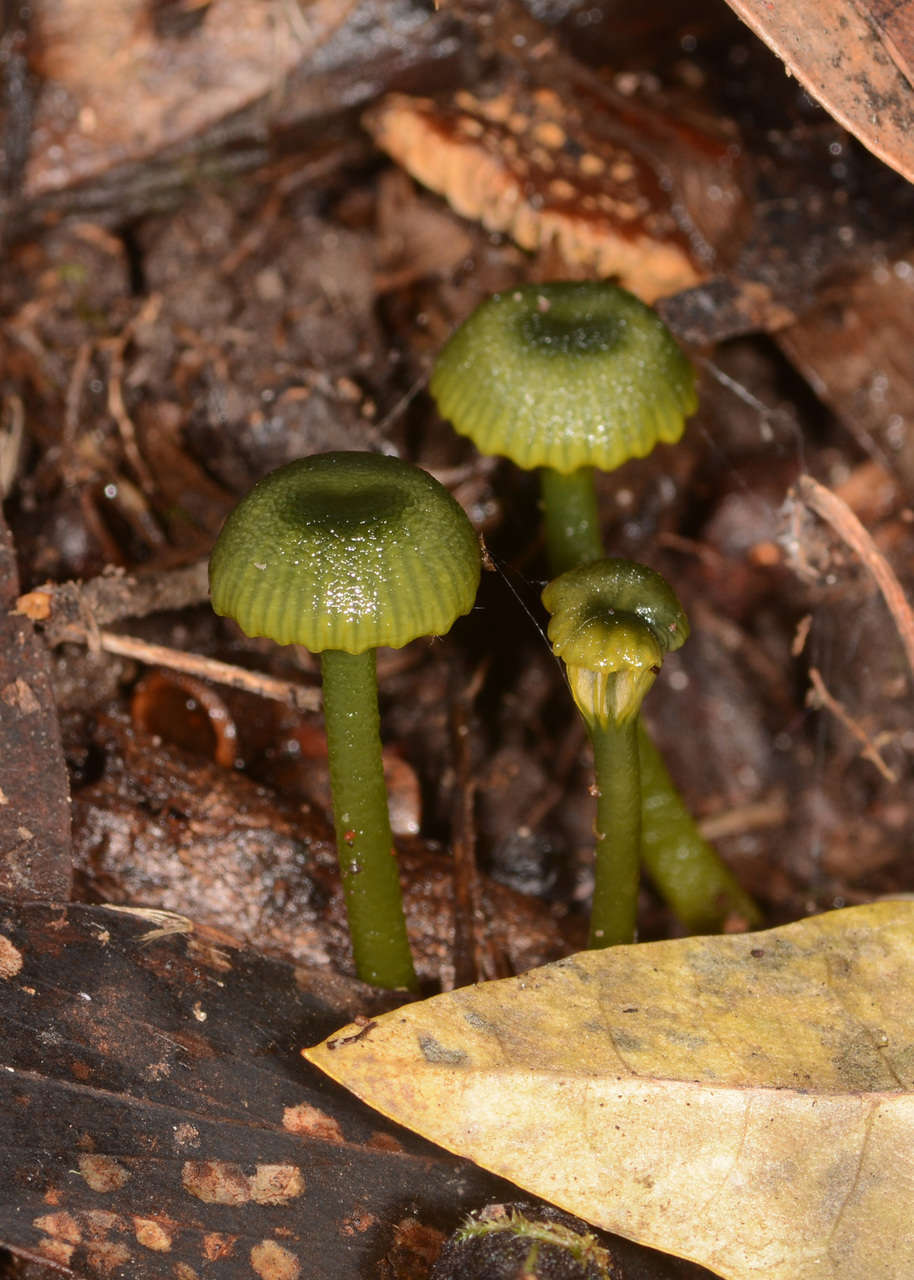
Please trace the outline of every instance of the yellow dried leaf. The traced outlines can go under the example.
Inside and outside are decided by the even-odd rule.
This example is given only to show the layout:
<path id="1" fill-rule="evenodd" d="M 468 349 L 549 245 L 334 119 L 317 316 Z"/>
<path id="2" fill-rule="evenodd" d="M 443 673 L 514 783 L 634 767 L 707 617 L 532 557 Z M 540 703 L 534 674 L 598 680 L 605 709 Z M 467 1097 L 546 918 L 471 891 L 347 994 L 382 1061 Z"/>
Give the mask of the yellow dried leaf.
<path id="1" fill-rule="evenodd" d="M 387 1116 L 598 1226 L 700 1263 L 730 1280 L 911 1280 L 914 1263 L 914 902 L 888 902 L 833 912 L 770 931 L 738 936 L 684 939 L 583 953 L 515 978 L 454 991 L 345 1030 L 305 1053 L 312 1062 Z"/>

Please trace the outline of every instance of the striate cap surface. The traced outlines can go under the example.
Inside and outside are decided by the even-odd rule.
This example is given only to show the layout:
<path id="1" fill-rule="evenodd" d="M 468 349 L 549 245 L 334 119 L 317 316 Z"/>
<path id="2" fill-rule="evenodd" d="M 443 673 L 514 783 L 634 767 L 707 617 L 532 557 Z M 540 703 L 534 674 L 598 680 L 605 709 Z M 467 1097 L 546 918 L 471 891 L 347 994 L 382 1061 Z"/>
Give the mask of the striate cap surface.
<path id="1" fill-rule="evenodd" d="M 471 610 L 480 578 L 481 560 L 478 539 L 463 509 L 436 479 L 410 463 L 380 454 L 341 451 L 310 456 L 285 465 L 261 479 L 227 519 L 212 552 L 210 564 L 211 600 L 216 613 L 234 618 L 248 636 L 266 636 L 280 643 L 299 643 L 315 653 L 331 648 L 357 654 L 379 646 L 399 647 L 420 636 L 445 634 L 457 618 Z"/>
<path id="2" fill-rule="evenodd" d="M 630 458 L 647 455 L 658 442 L 673 443 L 681 437 L 686 419 L 697 407 L 693 368 L 657 314 L 632 294 L 606 282 L 572 281 L 530 285 L 496 294 L 482 302 L 445 344 L 431 376 L 430 389 L 440 413 L 485 454 L 505 455 L 527 470 L 544 465 L 566 474 L 588 465 L 611 471 Z"/>

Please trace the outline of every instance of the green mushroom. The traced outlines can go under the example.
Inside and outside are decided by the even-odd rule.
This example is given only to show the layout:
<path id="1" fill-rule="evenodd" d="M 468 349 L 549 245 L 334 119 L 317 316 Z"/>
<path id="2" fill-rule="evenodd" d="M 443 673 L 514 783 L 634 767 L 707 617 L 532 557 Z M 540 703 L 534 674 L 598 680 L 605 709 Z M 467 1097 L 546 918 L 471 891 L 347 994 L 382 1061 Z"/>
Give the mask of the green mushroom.
<path id="1" fill-rule="evenodd" d="M 321 656 L 324 708 L 337 846 L 356 969 L 362 979 L 377 986 L 416 989 L 417 981 L 407 937 L 382 767 L 375 653 L 377 646 L 401 647 L 419 636 L 443 634 L 474 605 L 482 563 L 478 540 L 464 511 L 443 486 L 422 470 L 396 458 L 362 452 L 333 452 L 300 459 L 276 470 L 257 483 L 228 518 L 211 554 L 210 568 L 211 600 L 216 613 L 234 618 L 246 634 L 301 645 Z"/>
<path id="2" fill-rule="evenodd" d="M 429 387 L 441 414 L 484 453 L 506 456 L 524 469 L 539 468 L 547 551 L 553 575 L 604 556 L 593 471 L 615 469 L 631 458 L 647 455 L 657 443 L 676 443 L 697 403 L 693 368 L 655 312 L 627 291 L 607 282 L 576 281 L 527 285 L 495 295 L 482 302 L 446 343 L 435 364 Z M 736 921 L 759 924 L 760 913 L 711 846 L 701 837 L 658 752 L 642 726 L 638 734 L 643 783 L 642 856 L 656 884 L 681 921 L 692 931 L 712 931 Z"/>
<path id="3" fill-rule="evenodd" d="M 642 565 L 619 559 L 605 559 L 574 568 L 550 582 L 541 595 L 550 616 L 548 633 L 555 655 L 563 660 L 572 694 L 589 730 L 594 752 L 597 804 L 595 881 L 589 943 L 592 948 L 634 941 L 641 846 L 642 809 L 637 721 L 643 699 L 656 678 L 666 653 L 678 649 L 690 633 L 687 618 L 672 589 L 658 573 Z"/>
<path id="4" fill-rule="evenodd" d="M 484 453 L 504 455 L 525 469 L 540 468 L 547 549 L 554 574 L 602 556 L 593 469 L 614 470 L 630 458 L 646 456 L 659 442 L 674 443 L 682 436 L 686 418 L 698 408 L 693 369 L 656 313 L 627 291 L 605 282 L 577 281 L 524 286 L 486 299 L 450 338 L 438 357 L 429 385 L 440 412 Z"/>

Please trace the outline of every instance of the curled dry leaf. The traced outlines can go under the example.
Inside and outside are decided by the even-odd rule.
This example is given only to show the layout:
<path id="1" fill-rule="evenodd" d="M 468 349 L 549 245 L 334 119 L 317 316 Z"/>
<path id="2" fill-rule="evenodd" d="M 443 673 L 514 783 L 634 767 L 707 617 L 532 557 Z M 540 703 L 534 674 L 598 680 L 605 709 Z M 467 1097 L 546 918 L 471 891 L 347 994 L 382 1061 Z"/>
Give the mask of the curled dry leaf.
<path id="1" fill-rule="evenodd" d="M 652 943 L 577 955 L 517 978 L 466 988 L 384 1015 L 363 1035 L 347 1030 L 305 1053 L 309 1059 L 387 1116 L 599 1226 L 701 1263 L 730 1280 L 893 1280 L 914 1274 L 911 1210 L 914 1185 L 914 903 L 888 902 L 830 913 L 759 934 Z"/>
<path id="2" fill-rule="evenodd" d="M 733 9 L 783 60 L 786 67 L 823 106 L 874 153 L 910 180 L 914 182 L 914 6 L 910 0 L 782 0 L 775 6 L 768 0 L 727 0 Z"/>

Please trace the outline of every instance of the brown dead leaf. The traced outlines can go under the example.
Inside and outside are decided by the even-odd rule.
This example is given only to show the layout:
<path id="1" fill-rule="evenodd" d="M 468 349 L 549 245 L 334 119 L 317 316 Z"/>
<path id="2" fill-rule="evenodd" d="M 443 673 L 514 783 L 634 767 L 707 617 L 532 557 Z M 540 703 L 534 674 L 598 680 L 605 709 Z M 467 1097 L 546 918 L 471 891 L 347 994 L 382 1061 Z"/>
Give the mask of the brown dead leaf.
<path id="1" fill-rule="evenodd" d="M 305 1056 L 382 1113 L 597 1225 L 701 1263 L 730 1280 L 893 1280 L 914 1274 L 911 1209 L 914 1192 L 914 903 L 887 902 L 827 914 L 758 934 L 661 942 L 581 954 L 516 978 L 463 989 L 384 1015 L 361 1035 L 337 1034 Z"/>
<path id="2" fill-rule="evenodd" d="M 907 0 L 782 0 L 775 6 L 768 0 L 728 0 L 729 4 L 784 62 L 786 67 L 823 106 L 873 152 L 907 178 L 914 182 L 914 4 Z"/>

